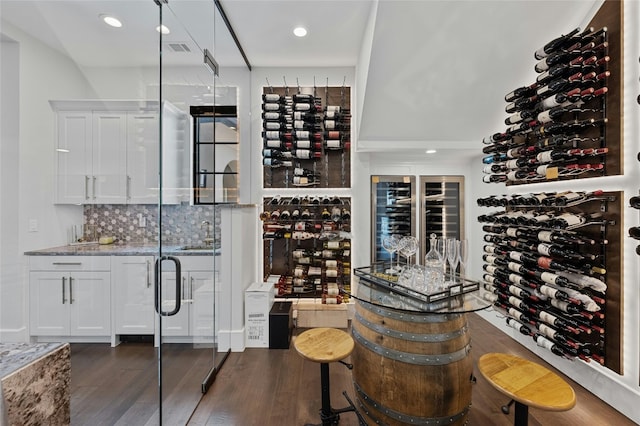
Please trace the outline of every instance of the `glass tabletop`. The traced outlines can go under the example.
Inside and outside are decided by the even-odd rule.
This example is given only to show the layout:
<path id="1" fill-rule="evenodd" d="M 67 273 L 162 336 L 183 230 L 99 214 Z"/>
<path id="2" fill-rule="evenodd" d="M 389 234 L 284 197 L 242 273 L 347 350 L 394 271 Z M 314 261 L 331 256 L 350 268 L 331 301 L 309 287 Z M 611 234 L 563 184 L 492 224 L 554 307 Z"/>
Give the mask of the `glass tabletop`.
<path id="1" fill-rule="evenodd" d="M 420 292 L 400 284 L 393 277 L 385 273 L 389 268 L 389 263 L 380 262 L 365 267 L 355 268 L 354 273 L 358 278 L 357 286 L 352 286 L 354 291 L 347 294 L 357 301 L 377 306 L 403 311 L 423 313 L 446 314 L 474 312 L 488 308 L 491 304 L 478 296 L 479 282 L 463 278 L 458 283 L 449 286 L 443 290 L 429 294 Z"/>

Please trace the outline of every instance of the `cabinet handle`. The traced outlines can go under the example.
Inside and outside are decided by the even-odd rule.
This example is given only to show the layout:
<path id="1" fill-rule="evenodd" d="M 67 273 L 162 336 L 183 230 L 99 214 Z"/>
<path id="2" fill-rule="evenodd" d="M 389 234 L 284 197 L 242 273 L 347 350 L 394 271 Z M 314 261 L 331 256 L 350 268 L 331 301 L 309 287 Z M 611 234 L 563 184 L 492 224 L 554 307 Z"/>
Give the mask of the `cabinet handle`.
<path id="1" fill-rule="evenodd" d="M 67 266 L 70 265 L 74 265 L 78 266 L 83 264 L 80 262 L 52 262 L 53 265 L 63 265 Z"/>
<path id="2" fill-rule="evenodd" d="M 147 273 L 146 278 L 146 283 L 147 283 L 146 287 L 149 288 L 150 288 L 151 284 L 150 275 L 150 264 L 151 264 L 150 260 L 147 260 L 146 262 L 147 266 L 146 273 Z"/>
<path id="3" fill-rule="evenodd" d="M 71 305 L 74 301 L 73 296 L 73 278 L 71 277 L 69 277 L 69 302 Z"/>
<path id="4" fill-rule="evenodd" d="M 182 292 L 184 296 L 185 294 L 185 299 L 188 299 L 186 291 L 186 277 L 183 276 L 182 279 Z"/>
<path id="5" fill-rule="evenodd" d="M 89 198 L 89 176 L 85 175 L 85 199 L 88 200 L 89 200 L 90 196 Z"/>
<path id="6" fill-rule="evenodd" d="M 190 278 L 190 288 L 189 297 L 193 304 L 193 292 L 194 282 L 194 278 L 192 275 Z"/>
<path id="7" fill-rule="evenodd" d="M 131 199 L 130 193 L 130 189 L 131 177 L 128 175 L 127 174 L 126 181 L 126 199 L 129 200 Z"/>
<path id="8" fill-rule="evenodd" d="M 65 292 L 66 277 L 62 277 L 62 304 L 65 304 L 66 302 L 66 290 Z"/>
<path id="9" fill-rule="evenodd" d="M 96 198 L 96 176 L 93 176 L 92 188 L 93 196 L 94 201 Z"/>

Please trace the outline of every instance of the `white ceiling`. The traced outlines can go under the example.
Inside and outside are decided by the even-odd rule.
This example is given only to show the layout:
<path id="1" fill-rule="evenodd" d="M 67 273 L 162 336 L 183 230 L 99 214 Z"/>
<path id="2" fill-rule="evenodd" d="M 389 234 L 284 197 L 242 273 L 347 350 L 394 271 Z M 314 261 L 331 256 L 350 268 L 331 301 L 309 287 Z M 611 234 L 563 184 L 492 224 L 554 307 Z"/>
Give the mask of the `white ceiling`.
<path id="1" fill-rule="evenodd" d="M 398 141 L 421 151 L 425 146 L 471 148 L 487 134 L 504 130 L 504 94 L 516 87 L 534 82 L 533 51 L 549 40 L 582 24 L 602 0 L 443 0 L 220 0 L 252 67 L 341 67 L 369 63 L 364 89 L 364 104 L 359 117 L 359 137 L 363 147 L 375 150 L 392 149 Z M 152 0 L 89 0 L 61 1 L 0 0 L 0 17 L 70 56 L 80 65 L 89 67 L 151 65 L 157 62 L 158 37 L 154 30 L 159 18 L 158 9 Z M 245 65 L 211 0 L 169 0 L 169 8 L 164 8 L 163 21 L 173 32 L 164 41 L 185 42 L 194 52 L 190 54 L 164 53 L 163 60 L 169 64 L 202 64 L 201 47 L 209 47 L 221 67 Z M 99 13 L 114 13 L 126 23 L 120 31 L 106 27 L 97 18 Z M 296 38 L 291 33 L 293 26 L 304 25 L 310 31 L 306 38 Z M 374 25 L 368 25 L 370 14 L 375 13 Z M 370 49 L 366 40 L 373 40 Z"/>

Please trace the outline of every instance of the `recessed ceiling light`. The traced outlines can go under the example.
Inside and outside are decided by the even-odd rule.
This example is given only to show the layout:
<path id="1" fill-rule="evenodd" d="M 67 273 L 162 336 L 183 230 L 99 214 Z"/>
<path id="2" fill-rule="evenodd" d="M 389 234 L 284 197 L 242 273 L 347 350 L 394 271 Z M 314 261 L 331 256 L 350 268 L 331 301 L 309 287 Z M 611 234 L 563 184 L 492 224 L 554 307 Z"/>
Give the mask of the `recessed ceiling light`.
<path id="1" fill-rule="evenodd" d="M 164 25 L 163 25 L 156 27 L 156 31 L 160 32 L 165 35 L 168 34 L 170 34 L 170 32 L 169 28 Z"/>
<path id="2" fill-rule="evenodd" d="M 122 22 L 118 19 L 110 15 L 105 14 L 101 14 L 100 17 L 106 24 L 113 27 L 118 28 L 122 27 Z"/>
<path id="3" fill-rule="evenodd" d="M 294 35 L 295 35 L 298 37 L 303 37 L 307 35 L 307 31 L 306 28 L 302 27 L 296 27 L 293 31 Z"/>
<path id="4" fill-rule="evenodd" d="M 428 149 L 430 150 L 426 150 L 425 153 L 428 154 L 433 154 L 437 152 L 435 149 Z"/>

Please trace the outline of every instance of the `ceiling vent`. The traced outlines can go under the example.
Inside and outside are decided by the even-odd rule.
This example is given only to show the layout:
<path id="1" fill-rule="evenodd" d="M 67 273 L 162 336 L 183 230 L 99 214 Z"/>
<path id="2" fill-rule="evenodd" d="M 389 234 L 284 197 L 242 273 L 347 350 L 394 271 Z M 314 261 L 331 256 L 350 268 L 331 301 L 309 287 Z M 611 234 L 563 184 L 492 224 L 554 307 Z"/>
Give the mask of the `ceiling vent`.
<path id="1" fill-rule="evenodd" d="M 169 42 L 164 44 L 165 49 L 170 52 L 181 53 L 189 53 L 192 51 L 188 44 L 183 42 Z"/>

